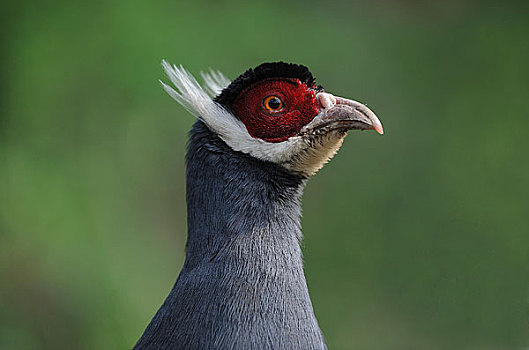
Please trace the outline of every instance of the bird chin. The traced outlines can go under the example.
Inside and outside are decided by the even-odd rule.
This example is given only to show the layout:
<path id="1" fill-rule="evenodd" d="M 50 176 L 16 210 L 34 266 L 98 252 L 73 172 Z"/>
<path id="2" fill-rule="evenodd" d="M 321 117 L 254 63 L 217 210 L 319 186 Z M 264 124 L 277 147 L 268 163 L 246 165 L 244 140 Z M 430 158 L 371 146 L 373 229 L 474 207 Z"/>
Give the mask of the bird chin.
<path id="1" fill-rule="evenodd" d="M 329 127 L 315 129 L 310 133 L 306 133 L 300 136 L 304 145 L 289 161 L 284 164 L 285 167 L 294 173 L 309 177 L 313 175 L 319 170 L 335 155 L 342 145 L 344 139 L 349 129 L 342 126 L 338 127 L 327 126 Z"/>
<path id="2" fill-rule="evenodd" d="M 313 175 L 324 166 L 327 162 L 331 160 L 341 147 L 345 138 L 349 130 L 370 130 L 374 127 L 369 123 L 362 120 L 354 120 L 347 118 L 330 120 L 320 119 L 315 121 L 310 128 L 306 128 L 297 136 L 302 139 L 305 146 L 284 165 L 292 172 L 309 177 Z"/>

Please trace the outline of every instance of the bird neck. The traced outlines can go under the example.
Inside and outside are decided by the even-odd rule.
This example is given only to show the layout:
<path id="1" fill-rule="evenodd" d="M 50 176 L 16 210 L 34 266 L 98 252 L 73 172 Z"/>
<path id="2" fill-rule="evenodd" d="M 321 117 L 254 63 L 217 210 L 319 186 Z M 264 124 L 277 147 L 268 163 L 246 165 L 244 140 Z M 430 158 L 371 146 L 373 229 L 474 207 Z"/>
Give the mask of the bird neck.
<path id="1" fill-rule="evenodd" d="M 235 152 L 198 120 L 191 130 L 187 156 L 188 239 L 184 266 L 171 292 L 136 345 L 135 349 L 163 348 L 168 349 L 229 349 L 234 348 L 257 349 L 325 349 L 325 343 L 314 314 L 305 279 L 301 252 L 300 199 L 306 179 L 288 172 L 279 165 L 263 162 L 240 152 Z"/>
<path id="2" fill-rule="evenodd" d="M 200 121 L 192 128 L 187 157 L 188 240 L 185 268 L 190 268 L 202 263 L 208 264 L 213 261 L 224 261 L 228 263 L 235 258 L 238 264 L 232 268 L 241 268 L 240 263 L 244 262 L 253 267 L 262 263 L 264 268 L 270 268 L 274 264 L 278 264 L 277 268 L 290 269 L 302 269 L 302 257 L 299 243 L 302 237 L 300 225 L 301 205 L 300 201 L 306 178 L 292 174 L 277 164 L 262 161 L 243 153 L 234 151 L 214 134 Z"/>
<path id="3" fill-rule="evenodd" d="M 300 221 L 300 199 L 305 182 L 304 178 L 291 174 L 276 164 L 266 163 L 231 149 L 199 120 L 191 131 L 187 157 L 188 237 L 186 259 L 182 270 L 170 294 L 147 328 L 135 348 L 194 348 L 201 349 L 220 348 L 277 349 L 324 349 L 325 345 L 313 311 L 304 275 L 300 245 L 301 236 Z"/>

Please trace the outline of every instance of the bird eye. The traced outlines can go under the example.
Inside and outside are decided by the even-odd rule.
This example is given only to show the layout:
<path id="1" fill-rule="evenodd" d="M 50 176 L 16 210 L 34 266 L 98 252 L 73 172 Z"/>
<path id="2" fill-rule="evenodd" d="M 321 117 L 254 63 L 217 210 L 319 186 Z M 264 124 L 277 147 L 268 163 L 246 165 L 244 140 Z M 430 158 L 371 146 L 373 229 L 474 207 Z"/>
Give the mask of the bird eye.
<path id="1" fill-rule="evenodd" d="M 268 111 L 272 112 L 276 112 L 280 111 L 283 107 L 283 103 L 281 99 L 278 97 L 273 95 L 266 97 L 263 101 L 263 105 Z"/>

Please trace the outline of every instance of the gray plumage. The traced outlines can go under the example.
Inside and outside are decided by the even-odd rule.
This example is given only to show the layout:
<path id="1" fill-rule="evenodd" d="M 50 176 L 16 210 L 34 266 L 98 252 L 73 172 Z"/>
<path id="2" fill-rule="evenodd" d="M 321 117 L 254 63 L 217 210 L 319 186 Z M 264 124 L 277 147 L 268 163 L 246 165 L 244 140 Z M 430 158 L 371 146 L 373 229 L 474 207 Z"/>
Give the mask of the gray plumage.
<path id="1" fill-rule="evenodd" d="M 300 199 L 307 177 L 293 174 L 277 164 L 260 160 L 230 148 L 201 121 L 197 121 L 191 131 L 187 154 L 188 237 L 186 259 L 182 270 L 172 290 L 136 345 L 134 349 L 326 349 L 323 338 L 314 314 L 307 287 L 302 264 L 300 216 Z"/>
<path id="2" fill-rule="evenodd" d="M 371 110 L 359 102 L 326 93 L 316 82 L 306 66 L 281 62 L 264 63 L 253 69 L 249 69 L 222 89 L 229 82 L 219 74 L 204 77 L 209 90 L 219 94 L 213 99 L 183 67 L 172 66 L 163 61 L 164 69 L 176 89 L 162 82 L 164 89 L 178 102 L 199 119 L 191 130 L 187 153 L 187 184 L 188 230 L 187 252 L 184 266 L 172 290 L 136 345 L 135 349 L 292 349 L 314 350 L 327 349 L 314 314 L 305 279 L 300 244 L 302 237 L 300 224 L 302 191 L 308 178 L 313 175 L 337 152 L 349 130 L 375 130 L 382 135 L 382 124 Z"/>

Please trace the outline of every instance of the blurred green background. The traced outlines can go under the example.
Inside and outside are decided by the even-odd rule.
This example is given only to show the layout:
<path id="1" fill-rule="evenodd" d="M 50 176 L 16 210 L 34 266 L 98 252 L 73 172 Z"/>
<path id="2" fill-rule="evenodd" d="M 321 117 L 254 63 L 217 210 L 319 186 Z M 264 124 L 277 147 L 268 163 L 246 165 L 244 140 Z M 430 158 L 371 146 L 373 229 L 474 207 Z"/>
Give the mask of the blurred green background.
<path id="1" fill-rule="evenodd" d="M 212 66 L 233 79 L 246 69 L 266 61 L 282 60 L 306 64 L 327 91 L 365 102 L 380 116 L 387 134 L 380 138 L 373 132 L 352 132 L 337 157 L 310 181 L 304 196 L 304 246 L 307 277 L 316 312 L 330 349 L 526 349 L 528 345 L 529 199 L 529 7 L 526 2 L 344 1 L 323 2 L 165 1 L 7 1 L 0 4 L 0 349 L 130 349 L 172 287 L 183 261 L 186 230 L 184 156 L 187 132 L 194 119 L 164 93 L 157 80 L 164 79 L 160 63 L 163 58 L 182 65 L 195 74 Z"/>

